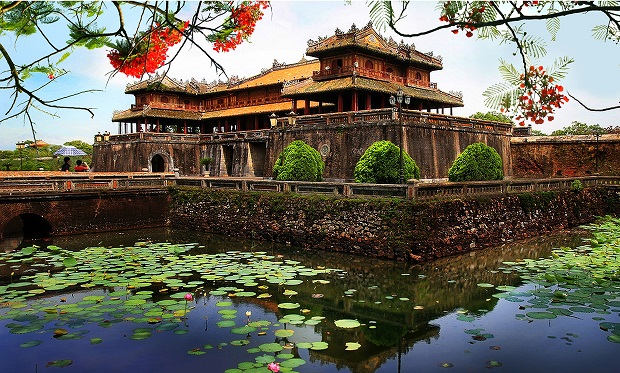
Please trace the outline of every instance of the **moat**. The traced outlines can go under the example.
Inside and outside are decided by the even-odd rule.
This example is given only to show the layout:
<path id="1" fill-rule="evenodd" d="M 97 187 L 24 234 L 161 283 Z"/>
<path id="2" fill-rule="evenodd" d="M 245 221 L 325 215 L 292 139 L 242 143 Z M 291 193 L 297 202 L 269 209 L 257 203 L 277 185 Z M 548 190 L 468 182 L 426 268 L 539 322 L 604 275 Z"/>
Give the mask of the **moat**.
<path id="1" fill-rule="evenodd" d="M 615 325 L 618 321 L 618 307 L 595 309 L 569 317 L 544 320 L 520 316 L 536 306 L 531 299 L 527 311 L 521 310 L 526 292 L 534 290 L 508 269 L 508 264 L 522 259 L 548 257 L 553 247 L 581 245 L 586 232 L 570 232 L 420 264 L 401 263 L 326 252 L 315 252 L 289 246 L 163 228 L 63 237 L 37 244 L 43 247 L 13 251 L 20 254 L 1 261 L 0 348 L 3 352 L 3 369 L 12 372 L 35 372 L 46 367 L 61 367 L 68 372 L 137 372 L 201 370 L 216 372 L 268 372 L 266 364 L 276 361 L 284 372 L 382 372 L 441 371 L 447 368 L 461 372 L 500 367 L 506 371 L 586 371 L 596 364 L 597 372 L 613 371 L 618 363 L 617 346 L 599 326 L 602 318 Z M 510 289 L 512 296 L 498 296 L 501 291 Z M 143 248 L 152 254 L 142 257 Z M 189 303 L 183 298 L 191 293 Z"/>

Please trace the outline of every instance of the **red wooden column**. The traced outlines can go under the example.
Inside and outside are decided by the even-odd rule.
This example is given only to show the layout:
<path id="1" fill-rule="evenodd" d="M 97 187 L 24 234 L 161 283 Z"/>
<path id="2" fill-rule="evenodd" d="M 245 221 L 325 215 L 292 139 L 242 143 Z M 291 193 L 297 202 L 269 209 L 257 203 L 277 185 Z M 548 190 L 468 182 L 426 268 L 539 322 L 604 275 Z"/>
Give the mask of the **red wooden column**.
<path id="1" fill-rule="evenodd" d="M 254 130 L 258 130 L 259 128 L 260 123 L 259 118 L 258 116 L 255 116 L 254 126 Z"/>
<path id="2" fill-rule="evenodd" d="M 372 99 L 371 101 L 372 94 L 371 92 L 367 92 L 366 98 L 366 102 L 365 109 L 368 110 L 372 110 L 371 105 Z"/>
<path id="3" fill-rule="evenodd" d="M 187 134 L 187 121 L 185 120 L 183 121 L 184 129 L 183 133 L 186 134 Z"/>
<path id="4" fill-rule="evenodd" d="M 342 92 L 339 92 L 338 97 L 338 101 L 337 106 L 338 104 L 337 111 L 338 112 L 343 112 L 343 97 Z"/>
<path id="5" fill-rule="evenodd" d="M 353 89 L 351 101 L 351 105 L 352 111 L 358 111 L 358 91 Z"/>

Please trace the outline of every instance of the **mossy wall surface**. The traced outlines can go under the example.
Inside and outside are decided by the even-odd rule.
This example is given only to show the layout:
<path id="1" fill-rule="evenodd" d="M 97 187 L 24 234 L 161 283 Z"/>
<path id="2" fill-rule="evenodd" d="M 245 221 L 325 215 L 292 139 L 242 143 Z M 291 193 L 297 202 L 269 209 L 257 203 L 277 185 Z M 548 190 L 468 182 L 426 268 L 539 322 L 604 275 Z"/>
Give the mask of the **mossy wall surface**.
<path id="1" fill-rule="evenodd" d="M 581 191 L 546 192 L 428 202 L 418 202 L 396 199 L 357 199 L 307 195 L 177 188 L 172 190 L 171 225 L 220 234 L 286 243 L 316 251 L 326 250 L 382 258 L 409 261 L 425 261 L 487 247 L 496 247 L 506 242 L 535 236 L 591 222 L 598 216 L 620 211 L 617 194 L 613 191 L 601 188 L 588 188 Z"/>

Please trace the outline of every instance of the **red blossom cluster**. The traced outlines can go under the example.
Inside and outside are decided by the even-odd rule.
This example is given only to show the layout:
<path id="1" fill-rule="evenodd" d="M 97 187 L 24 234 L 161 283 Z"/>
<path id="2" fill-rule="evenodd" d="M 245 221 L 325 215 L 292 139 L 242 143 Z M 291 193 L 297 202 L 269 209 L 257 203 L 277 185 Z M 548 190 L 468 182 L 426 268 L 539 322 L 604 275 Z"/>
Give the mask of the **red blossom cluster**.
<path id="1" fill-rule="evenodd" d="M 525 120 L 530 120 L 536 124 L 540 124 L 544 123 L 545 118 L 549 121 L 554 120 L 554 113 L 556 108 L 560 108 L 562 104 L 568 102 L 569 98 L 562 93 L 564 88 L 560 85 L 553 85 L 554 79 L 548 75 L 542 66 L 537 67 L 531 66 L 526 74 L 521 74 L 520 78 L 524 81 L 520 86 L 524 90 L 524 94 L 518 98 L 517 108 L 523 113 L 515 118 L 521 126 L 525 125 Z M 506 109 L 502 108 L 502 112 Z"/>
<path id="2" fill-rule="evenodd" d="M 461 22 L 465 22 L 465 24 L 459 25 L 451 32 L 458 35 L 459 30 L 466 30 L 466 37 L 472 37 L 476 28 L 473 24 L 482 22 L 482 15 L 486 8 L 483 4 L 480 6 L 473 6 L 465 7 L 459 18 L 461 18 Z M 449 1 L 444 3 L 443 15 L 438 20 L 452 24 L 456 23 L 458 14 L 457 10 L 452 8 Z"/>
<path id="3" fill-rule="evenodd" d="M 154 73 L 159 67 L 163 66 L 167 58 L 167 53 L 169 48 L 177 44 L 182 40 L 183 32 L 190 25 L 188 20 L 177 29 L 170 27 L 162 27 L 158 24 L 151 28 L 150 32 L 143 34 L 141 39 L 135 44 L 130 45 L 126 48 L 118 48 L 110 51 L 107 55 L 113 67 L 126 75 L 138 78 L 142 77 L 146 73 Z"/>
<path id="4" fill-rule="evenodd" d="M 249 38 L 254 31 L 256 23 L 263 17 L 263 10 L 270 7 L 269 1 L 245 1 L 235 7 L 232 7 L 229 19 L 230 24 L 225 32 L 220 33 L 215 40 L 213 49 L 218 52 L 227 52 L 234 49 L 245 40 Z"/>

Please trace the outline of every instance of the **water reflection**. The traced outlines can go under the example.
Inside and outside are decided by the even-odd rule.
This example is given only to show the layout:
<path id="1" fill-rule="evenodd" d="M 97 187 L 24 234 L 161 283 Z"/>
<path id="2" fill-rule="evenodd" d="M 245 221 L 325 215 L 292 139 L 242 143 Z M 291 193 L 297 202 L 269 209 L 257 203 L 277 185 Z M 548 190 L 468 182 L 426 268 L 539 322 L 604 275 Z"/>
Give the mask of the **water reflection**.
<path id="1" fill-rule="evenodd" d="M 570 232 L 473 252 L 422 264 L 401 263 L 320 251 L 307 250 L 269 243 L 249 241 L 174 229 L 164 228 L 155 230 L 142 230 L 61 237 L 38 243 L 42 246 L 53 244 L 64 248 L 77 250 L 89 246 L 103 246 L 117 247 L 130 245 L 138 241 L 187 243 L 196 242 L 202 246 L 195 251 L 209 252 L 244 251 L 263 251 L 275 256 L 298 261 L 309 267 L 323 267 L 337 269 L 324 277 L 331 282 L 323 285 L 307 281 L 295 287 L 295 300 L 312 314 L 324 316 L 327 320 L 356 319 L 363 323 L 362 328 L 348 329 L 336 328 L 332 321 L 314 325 L 314 332 L 320 335 L 322 340 L 329 343 L 329 349 L 318 351 L 308 350 L 308 360 L 317 366 L 297 371 L 310 371 L 327 363 L 332 364 L 335 369 L 344 369 L 357 373 L 375 372 L 390 360 L 397 361 L 396 371 L 412 371 L 408 369 L 401 370 L 401 357 L 411 351 L 417 342 L 428 343 L 440 336 L 440 327 L 432 321 L 460 309 L 465 309 L 482 314 L 494 308 L 499 300 L 491 296 L 493 289 L 478 287 L 479 283 L 519 285 L 519 279 L 501 271 L 502 262 L 550 255 L 551 248 L 578 245 L 586 232 Z M 277 308 L 278 303 L 291 301 L 280 292 L 272 298 L 235 300 L 236 305 L 249 302 L 281 317 L 284 311 Z M 358 341 L 363 346 L 355 351 L 345 351 L 343 346 L 350 341 Z M 7 267 L 3 267 L 2 276 L 7 276 Z"/>

